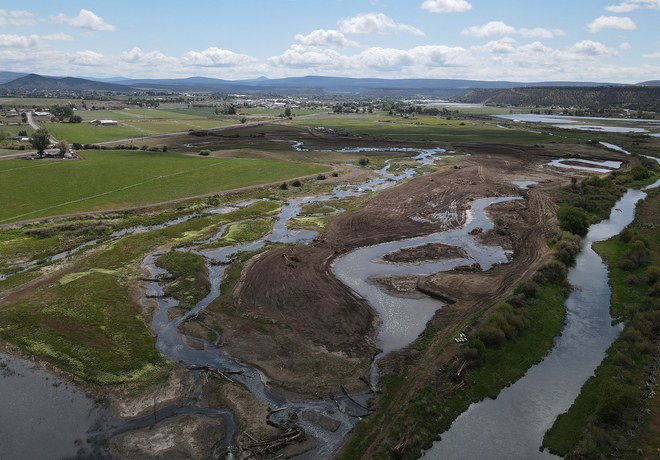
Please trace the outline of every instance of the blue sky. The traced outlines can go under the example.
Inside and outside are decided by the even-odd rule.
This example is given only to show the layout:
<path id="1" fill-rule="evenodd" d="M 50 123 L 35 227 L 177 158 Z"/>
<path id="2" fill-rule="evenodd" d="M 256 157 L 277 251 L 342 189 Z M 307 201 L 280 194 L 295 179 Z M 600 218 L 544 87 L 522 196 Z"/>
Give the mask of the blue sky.
<path id="1" fill-rule="evenodd" d="M 0 0 L 0 69 L 54 75 L 148 77 L 152 78 L 202 76 L 230 79 L 311 75 L 399 78 L 456 78 L 521 81 L 582 80 L 630 83 L 660 78 L 660 0 L 278 0 L 128 1 L 24 0 L 20 2 Z"/>

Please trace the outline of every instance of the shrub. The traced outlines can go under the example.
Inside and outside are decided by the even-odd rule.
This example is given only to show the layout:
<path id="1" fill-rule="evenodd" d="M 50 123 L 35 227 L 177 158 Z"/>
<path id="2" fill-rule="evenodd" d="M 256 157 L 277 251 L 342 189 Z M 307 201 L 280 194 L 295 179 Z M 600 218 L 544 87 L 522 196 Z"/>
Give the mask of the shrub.
<path id="1" fill-rule="evenodd" d="M 279 188 L 282 190 L 287 190 L 288 188 L 288 184 L 286 182 L 282 182 L 284 183 L 280 184 Z"/>
<path id="2" fill-rule="evenodd" d="M 317 176 L 317 180 L 325 180 L 326 178 L 326 176 L 322 174 L 320 174 Z"/>
<path id="3" fill-rule="evenodd" d="M 522 292 L 521 293 L 517 293 L 509 297 L 506 301 L 507 303 L 516 308 L 521 308 L 527 306 L 530 302 Z"/>
<path id="4" fill-rule="evenodd" d="M 202 156 L 208 156 L 210 155 L 210 151 L 205 149 L 206 150 L 200 150 L 198 154 Z"/>
<path id="5" fill-rule="evenodd" d="M 293 186 L 296 187 L 300 187 L 302 186 L 302 182 L 299 180 L 297 179 L 291 182 L 292 187 Z"/>
<path id="6" fill-rule="evenodd" d="M 460 349 L 459 355 L 462 360 L 471 362 L 475 362 L 479 361 L 480 355 L 479 356 L 479 352 L 476 348 L 470 347 L 464 347 Z"/>
<path id="7" fill-rule="evenodd" d="M 650 177 L 650 173 L 647 168 L 646 168 L 642 166 L 635 166 L 631 169 L 631 173 L 634 180 L 641 180 L 646 179 Z"/>
<path id="8" fill-rule="evenodd" d="M 332 177 L 337 177 L 339 176 L 338 172 L 333 172 L 332 175 Z"/>
<path id="9" fill-rule="evenodd" d="M 501 329 L 494 325 L 488 324 L 479 328 L 476 333 L 477 337 L 487 346 L 501 346 L 507 341 L 505 333 Z"/>
<path id="10" fill-rule="evenodd" d="M 514 292 L 518 293 L 522 293 L 525 297 L 532 298 L 536 298 L 539 292 L 539 285 L 533 281 L 529 280 L 522 283 L 516 288 Z"/>
<path id="11" fill-rule="evenodd" d="M 566 206 L 561 206 L 558 212 L 558 217 L 561 229 L 581 236 L 586 235 L 588 231 L 590 220 L 589 214 L 582 209 Z"/>
<path id="12" fill-rule="evenodd" d="M 534 280 L 540 284 L 562 284 L 566 278 L 567 274 L 567 269 L 565 265 L 558 261 L 554 260 L 549 262 L 540 268 L 534 277 Z"/>
<path id="13" fill-rule="evenodd" d="M 660 280 L 660 267 L 654 266 L 652 267 L 651 267 L 647 270 L 646 275 L 647 282 L 651 284 L 655 283 Z"/>
<path id="14" fill-rule="evenodd" d="M 367 166 L 369 164 L 370 160 L 368 159 L 369 158 L 363 157 L 359 159 L 358 164 L 361 166 Z"/>
<path id="15" fill-rule="evenodd" d="M 635 269 L 635 265 L 634 262 L 627 258 L 623 258 L 618 261 L 618 267 L 626 271 L 631 271 Z"/>

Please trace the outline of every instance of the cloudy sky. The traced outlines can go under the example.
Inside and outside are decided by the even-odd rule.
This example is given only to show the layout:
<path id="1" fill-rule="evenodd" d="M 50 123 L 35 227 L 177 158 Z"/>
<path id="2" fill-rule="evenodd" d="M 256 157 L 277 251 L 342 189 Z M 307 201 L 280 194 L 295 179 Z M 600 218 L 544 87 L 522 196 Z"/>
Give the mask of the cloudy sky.
<path id="1" fill-rule="evenodd" d="M 0 70 L 75 76 L 156 78 L 202 76 L 230 79 L 316 75 L 398 78 L 455 78 L 527 81 L 569 80 L 631 83 L 660 78 L 660 0 L 238 0 L 157 1 L 123 0 L 32 0 L 12 1 L 0 0 Z"/>

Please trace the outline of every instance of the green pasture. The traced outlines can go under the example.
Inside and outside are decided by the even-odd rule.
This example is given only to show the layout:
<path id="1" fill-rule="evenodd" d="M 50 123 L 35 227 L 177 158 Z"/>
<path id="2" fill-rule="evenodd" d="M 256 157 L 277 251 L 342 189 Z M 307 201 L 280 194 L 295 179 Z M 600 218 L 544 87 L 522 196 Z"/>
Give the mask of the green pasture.
<path id="1" fill-rule="evenodd" d="M 0 213 L 0 223 L 77 212 L 117 209 L 160 202 L 265 183 L 278 182 L 296 177 L 314 174 L 329 170 L 326 166 L 271 160 L 261 160 L 197 157 L 155 152 L 129 151 L 89 151 L 83 153 L 84 161 L 42 161 L 8 160 L 0 162 L 0 189 L 3 195 L 12 199 L 4 200 Z"/>
<path id="2" fill-rule="evenodd" d="M 516 143 L 525 144 L 547 142 L 553 139 L 550 135 L 524 130 L 498 128 L 495 123 L 471 120 L 459 120 L 428 116 L 422 116 L 406 118 L 395 116 L 367 114 L 363 115 L 353 114 L 349 115 L 331 114 L 326 114 L 302 119 L 294 119 L 291 123 L 307 126 L 314 128 L 321 127 L 343 130 L 355 134 L 369 135 L 401 140 L 457 142 L 474 143 L 501 143 L 512 144 Z"/>
<path id="3" fill-rule="evenodd" d="M 239 119 L 211 119 L 205 114 L 200 113 L 196 114 L 177 111 L 155 109 L 133 108 L 129 109 L 77 111 L 77 115 L 83 117 L 83 122 L 78 124 L 64 123 L 46 123 L 42 124 L 58 139 L 64 139 L 70 142 L 89 143 L 94 143 L 175 132 L 181 132 L 190 130 L 207 129 L 230 124 L 239 123 Z M 88 122 L 95 119 L 110 119 L 118 121 L 119 126 L 92 126 Z"/>

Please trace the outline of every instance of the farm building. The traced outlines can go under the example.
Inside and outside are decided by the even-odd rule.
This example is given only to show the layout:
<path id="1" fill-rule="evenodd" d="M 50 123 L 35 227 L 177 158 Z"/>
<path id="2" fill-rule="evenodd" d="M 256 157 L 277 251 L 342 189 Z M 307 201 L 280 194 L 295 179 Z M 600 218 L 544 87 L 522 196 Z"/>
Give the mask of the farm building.
<path id="1" fill-rule="evenodd" d="M 95 119 L 90 121 L 90 124 L 97 126 L 117 126 L 118 124 L 119 123 L 115 120 L 99 120 Z"/>

